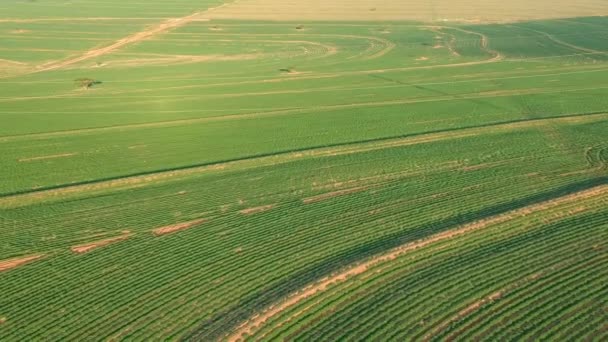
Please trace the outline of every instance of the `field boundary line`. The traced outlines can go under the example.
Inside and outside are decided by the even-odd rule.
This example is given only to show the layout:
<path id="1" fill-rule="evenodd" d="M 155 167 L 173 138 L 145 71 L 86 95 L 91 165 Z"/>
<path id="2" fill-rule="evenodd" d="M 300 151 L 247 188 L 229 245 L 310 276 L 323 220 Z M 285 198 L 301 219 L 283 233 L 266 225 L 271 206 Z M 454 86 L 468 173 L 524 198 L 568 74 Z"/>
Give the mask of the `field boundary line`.
<path id="1" fill-rule="evenodd" d="M 224 170 L 229 168 L 246 169 L 283 164 L 303 159 L 329 157 L 367 152 L 376 150 L 414 145 L 446 140 L 470 137 L 488 132 L 497 133 L 534 127 L 551 122 L 575 123 L 584 122 L 592 122 L 607 119 L 608 113 L 593 113 L 538 119 L 528 119 L 512 122 L 505 122 L 478 126 L 416 134 L 402 137 L 393 137 L 346 143 L 337 144 L 333 146 L 313 147 L 300 150 L 294 150 L 247 157 L 233 160 L 215 162 L 172 169 L 145 172 L 109 179 L 103 179 L 90 181 L 79 184 L 69 184 L 50 188 L 24 191 L 25 192 L 0 195 L 0 208 L 13 208 L 38 202 L 53 198 L 55 199 L 88 191 L 105 191 L 111 189 L 125 189 L 142 186 L 146 184 L 177 179 L 191 175 Z"/>
<path id="2" fill-rule="evenodd" d="M 252 333 L 263 326 L 265 322 L 306 299 L 326 290 L 331 286 L 344 282 L 350 278 L 361 274 L 376 266 L 393 260 L 408 252 L 445 240 L 451 239 L 461 235 L 486 228 L 541 211 L 557 207 L 561 205 L 575 201 L 604 195 L 608 193 L 608 184 L 598 185 L 598 186 L 516 209 L 484 219 L 479 220 L 422 239 L 407 243 L 382 254 L 350 267 L 340 272 L 327 277 L 292 294 L 283 301 L 254 316 L 237 327 L 235 331 L 226 336 L 226 340 L 233 342 L 239 341 L 243 335 Z"/>

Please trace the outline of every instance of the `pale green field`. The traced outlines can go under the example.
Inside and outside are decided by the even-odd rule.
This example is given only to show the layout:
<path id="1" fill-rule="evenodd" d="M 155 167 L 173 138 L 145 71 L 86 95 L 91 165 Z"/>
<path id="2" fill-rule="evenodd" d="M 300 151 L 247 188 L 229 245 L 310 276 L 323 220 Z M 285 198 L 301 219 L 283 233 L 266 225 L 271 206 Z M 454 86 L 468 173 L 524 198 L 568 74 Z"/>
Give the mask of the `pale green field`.
<path id="1" fill-rule="evenodd" d="M 90 1 L 7 1 L 0 6 L 0 341 L 178 340 L 296 340 L 301 341 L 368 340 L 606 340 L 608 192 L 608 20 L 555 3 L 554 12 L 569 19 L 521 21 L 506 24 L 361 20 L 349 16 L 350 7 L 332 21 L 306 21 L 308 13 L 290 8 L 289 12 L 304 16 L 290 21 L 235 20 L 249 16 L 248 0 L 206 11 L 221 1 L 128 2 Z M 73 80 L 84 78 L 100 81 L 89 89 L 80 88 Z M 574 7 L 592 11 L 599 2 Z"/>

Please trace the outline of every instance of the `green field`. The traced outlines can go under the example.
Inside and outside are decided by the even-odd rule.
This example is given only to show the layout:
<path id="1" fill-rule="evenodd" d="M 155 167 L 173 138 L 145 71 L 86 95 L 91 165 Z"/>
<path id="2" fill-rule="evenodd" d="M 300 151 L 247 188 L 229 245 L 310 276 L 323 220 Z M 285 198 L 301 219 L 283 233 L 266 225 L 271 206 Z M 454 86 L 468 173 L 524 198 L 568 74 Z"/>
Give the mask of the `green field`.
<path id="1" fill-rule="evenodd" d="M 479 8 L 468 16 L 455 3 L 435 13 L 434 1 L 423 1 L 405 16 L 383 17 L 399 11 L 406 2 L 387 1 L 395 11 L 376 6 L 373 0 L 356 0 L 341 18 L 341 0 L 327 12 L 322 2 L 310 0 L 308 13 L 292 1 L 248 0 L 233 2 L 188 0 L 131 2 L 113 0 L 33 1 L 8 0 L 0 4 L 0 294 L 0 341 L 190 340 L 195 341 L 310 341 L 509 340 L 604 341 L 608 339 L 608 99 L 608 18 L 602 1 L 588 0 L 570 8 L 558 0 L 553 11 L 524 11 L 526 2 L 515 1 L 503 17 Z M 81 87 L 78 79 L 96 81 L 92 87 Z M 279 19 L 265 16 L 275 6 Z"/>

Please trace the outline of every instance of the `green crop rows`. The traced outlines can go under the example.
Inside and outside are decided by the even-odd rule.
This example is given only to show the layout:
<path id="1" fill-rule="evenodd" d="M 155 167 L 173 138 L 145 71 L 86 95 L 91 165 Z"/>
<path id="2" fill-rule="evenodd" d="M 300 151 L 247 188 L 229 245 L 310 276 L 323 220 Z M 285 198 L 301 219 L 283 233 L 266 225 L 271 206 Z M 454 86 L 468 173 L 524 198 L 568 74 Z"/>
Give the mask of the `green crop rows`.
<path id="1" fill-rule="evenodd" d="M 0 5 L 0 341 L 189 340 L 407 341 L 412 340 L 608 340 L 608 100 L 608 18 L 594 17 L 505 23 L 415 22 L 276 21 L 210 20 L 208 16 L 222 1 L 92 1 L 6 1 Z M 83 87 L 78 80 L 96 81 L 91 87 Z"/>

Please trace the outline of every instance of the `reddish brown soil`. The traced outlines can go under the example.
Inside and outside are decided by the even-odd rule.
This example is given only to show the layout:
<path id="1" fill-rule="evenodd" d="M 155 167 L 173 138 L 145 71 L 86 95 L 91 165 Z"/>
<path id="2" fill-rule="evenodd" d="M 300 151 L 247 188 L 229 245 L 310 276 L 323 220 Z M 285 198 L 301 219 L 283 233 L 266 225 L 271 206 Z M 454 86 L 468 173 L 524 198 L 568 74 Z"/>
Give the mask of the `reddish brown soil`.
<path id="1" fill-rule="evenodd" d="M 0 272 L 9 270 L 23 265 L 38 259 L 42 258 L 44 256 L 41 254 L 37 254 L 39 255 L 34 255 L 22 257 L 14 258 L 6 260 L 0 261 Z"/>
<path id="2" fill-rule="evenodd" d="M 205 219 L 199 219 L 191 221 L 184 222 L 166 226 L 157 228 L 153 230 L 153 234 L 158 236 L 168 234 L 187 229 L 195 227 L 208 221 Z"/>
<path id="3" fill-rule="evenodd" d="M 131 232 L 126 232 L 122 235 L 115 237 L 84 244 L 71 247 L 71 251 L 75 253 L 80 254 L 87 253 L 95 249 L 102 247 L 121 241 L 125 240 L 132 236 Z"/>

